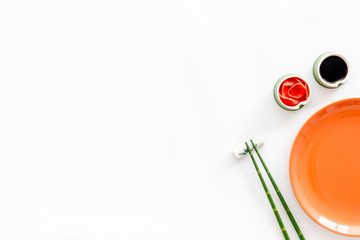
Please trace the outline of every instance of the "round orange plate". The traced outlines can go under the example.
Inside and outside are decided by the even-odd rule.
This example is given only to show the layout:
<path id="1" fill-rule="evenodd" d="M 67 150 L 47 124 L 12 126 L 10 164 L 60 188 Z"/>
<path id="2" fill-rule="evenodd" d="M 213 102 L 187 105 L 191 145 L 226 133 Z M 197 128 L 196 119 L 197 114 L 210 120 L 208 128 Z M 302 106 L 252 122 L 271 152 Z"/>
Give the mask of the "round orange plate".
<path id="1" fill-rule="evenodd" d="M 294 142 L 291 153 L 289 167 L 291 184 L 295 195 L 298 201 L 306 213 L 316 222 L 327 229 L 340 234 L 350 236 L 360 236 L 360 98 L 353 98 L 339 101 L 331 104 L 318 111 L 305 123 L 299 132 Z"/>

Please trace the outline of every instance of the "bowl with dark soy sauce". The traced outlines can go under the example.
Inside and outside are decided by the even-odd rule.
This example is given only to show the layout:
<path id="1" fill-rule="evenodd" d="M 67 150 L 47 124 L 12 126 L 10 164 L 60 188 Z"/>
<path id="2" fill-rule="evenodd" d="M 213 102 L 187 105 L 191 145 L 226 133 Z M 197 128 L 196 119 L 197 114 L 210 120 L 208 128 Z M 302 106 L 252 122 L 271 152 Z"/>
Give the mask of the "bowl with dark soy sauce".
<path id="1" fill-rule="evenodd" d="M 349 63 L 345 57 L 340 54 L 333 52 L 328 52 L 319 56 L 316 60 L 313 66 L 313 74 L 317 82 L 321 85 L 328 88 L 337 88 L 349 80 L 350 67 Z"/>

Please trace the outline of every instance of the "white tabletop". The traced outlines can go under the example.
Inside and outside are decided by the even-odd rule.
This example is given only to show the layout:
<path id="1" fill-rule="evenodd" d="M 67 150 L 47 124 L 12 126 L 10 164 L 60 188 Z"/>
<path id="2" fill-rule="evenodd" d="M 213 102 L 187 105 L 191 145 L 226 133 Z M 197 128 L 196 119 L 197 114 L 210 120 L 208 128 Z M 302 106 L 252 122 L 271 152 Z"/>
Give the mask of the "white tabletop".
<path id="1" fill-rule="evenodd" d="M 162 240 L 206 239 L 223 240 L 280 239 L 283 238 L 249 157 L 237 162 L 231 154 L 233 148 L 252 138 L 263 138 L 266 142 L 261 152 L 307 239 L 323 240 L 349 239 L 324 229 L 311 220 L 296 201 L 289 182 L 288 163 L 291 146 L 300 126 L 318 109 L 337 100 L 360 96 L 360 45 L 358 1 L 264 1 L 160 0 L 110 1 L 104 0 L 24 1 L 1 1 L 0 7 L 0 238 L 6 240 L 99 239 Z M 273 86 L 278 78 L 287 73 L 301 74 L 311 85 L 314 94 L 308 105 L 298 112 L 288 112 L 278 106 L 272 96 Z M 336 90 L 326 89 L 317 84 L 312 75 L 312 64 L 320 54 L 329 50 L 336 51 L 348 58 L 352 68 L 350 81 Z M 291 238 L 296 239 L 296 235 L 272 190 Z"/>

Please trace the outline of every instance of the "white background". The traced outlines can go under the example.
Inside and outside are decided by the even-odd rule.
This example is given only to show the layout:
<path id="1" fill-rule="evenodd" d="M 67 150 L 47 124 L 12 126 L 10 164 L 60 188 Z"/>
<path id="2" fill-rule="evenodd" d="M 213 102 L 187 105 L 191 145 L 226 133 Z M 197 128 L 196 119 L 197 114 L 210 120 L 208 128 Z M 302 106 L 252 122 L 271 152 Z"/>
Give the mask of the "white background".
<path id="1" fill-rule="evenodd" d="M 288 161 L 292 143 L 300 127 L 315 111 L 336 100 L 360 96 L 360 45 L 358 1 L 254 1 L 224 0 L 140 1 L 74 0 L 52 1 L 4 1 L 0 1 L 0 239 L 8 240 L 97 239 L 152 239 L 156 240 L 213 239 L 282 239 L 282 236 L 249 157 L 237 162 L 231 154 L 232 149 L 250 138 L 263 138 L 266 142 L 261 152 L 307 239 L 350 239 L 323 229 L 306 215 L 294 197 L 289 180 Z M 352 67 L 352 76 L 348 83 L 335 90 L 326 89 L 317 84 L 312 76 L 312 64 L 321 53 L 330 50 L 337 51 L 347 57 Z M 289 73 L 301 74 L 312 85 L 313 97 L 306 107 L 296 112 L 283 111 L 274 101 L 272 91 L 277 78 Z M 292 239 L 298 239 L 284 211 L 280 211 Z M 282 208 L 276 197 L 278 208 Z"/>

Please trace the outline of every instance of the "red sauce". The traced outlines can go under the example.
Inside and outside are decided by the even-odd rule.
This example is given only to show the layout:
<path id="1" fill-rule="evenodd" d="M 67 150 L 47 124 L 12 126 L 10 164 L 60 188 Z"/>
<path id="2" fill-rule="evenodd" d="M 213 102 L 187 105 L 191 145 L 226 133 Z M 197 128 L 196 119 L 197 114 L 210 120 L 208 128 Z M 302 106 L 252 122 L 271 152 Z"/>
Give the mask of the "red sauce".
<path id="1" fill-rule="evenodd" d="M 302 102 L 308 100 L 310 91 L 308 85 L 305 81 L 300 78 L 296 77 L 290 77 L 282 82 L 279 89 L 279 95 L 280 99 L 285 105 L 290 106 L 295 106 Z"/>

